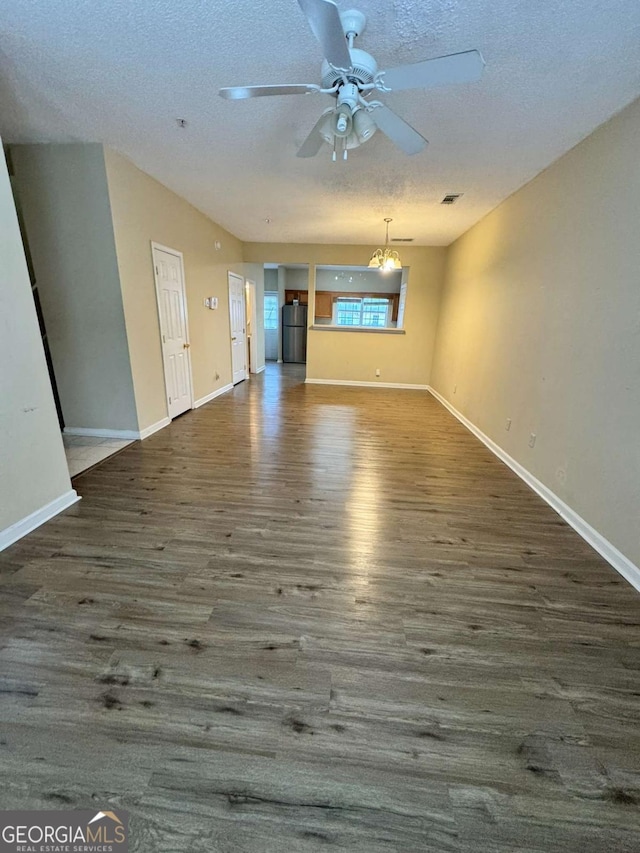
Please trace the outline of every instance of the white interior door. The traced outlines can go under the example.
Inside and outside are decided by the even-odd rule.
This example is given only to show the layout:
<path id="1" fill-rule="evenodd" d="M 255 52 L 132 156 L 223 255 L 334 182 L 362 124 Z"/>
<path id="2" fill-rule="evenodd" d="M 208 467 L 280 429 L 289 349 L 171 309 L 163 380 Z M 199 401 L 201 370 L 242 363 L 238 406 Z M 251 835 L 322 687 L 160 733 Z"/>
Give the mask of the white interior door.
<path id="1" fill-rule="evenodd" d="M 170 418 L 174 418 L 193 406 L 192 390 L 185 288 L 181 253 L 153 245 L 153 257 L 159 313 L 168 413 Z"/>
<path id="2" fill-rule="evenodd" d="M 245 307 L 244 279 L 230 272 L 228 274 L 231 342 L 232 356 L 232 381 L 234 385 L 247 378 L 246 312 Z"/>

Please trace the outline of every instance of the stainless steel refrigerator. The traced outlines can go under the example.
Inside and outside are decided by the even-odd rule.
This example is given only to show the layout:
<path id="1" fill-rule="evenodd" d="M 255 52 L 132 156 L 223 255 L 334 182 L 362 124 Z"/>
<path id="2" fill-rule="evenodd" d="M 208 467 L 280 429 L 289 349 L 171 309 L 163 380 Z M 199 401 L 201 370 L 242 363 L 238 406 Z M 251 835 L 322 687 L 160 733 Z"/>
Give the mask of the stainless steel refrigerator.
<path id="1" fill-rule="evenodd" d="M 306 363 L 307 319 L 307 306 L 291 304 L 287 304 L 282 307 L 282 349 L 284 362 L 291 362 Z"/>

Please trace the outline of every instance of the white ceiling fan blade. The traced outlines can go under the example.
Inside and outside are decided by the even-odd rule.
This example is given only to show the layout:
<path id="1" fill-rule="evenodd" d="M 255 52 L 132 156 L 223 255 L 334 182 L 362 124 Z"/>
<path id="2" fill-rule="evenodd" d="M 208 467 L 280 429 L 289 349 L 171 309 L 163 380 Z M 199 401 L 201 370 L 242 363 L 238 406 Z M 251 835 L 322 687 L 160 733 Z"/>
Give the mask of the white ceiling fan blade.
<path id="1" fill-rule="evenodd" d="M 473 82 L 479 80 L 482 75 L 485 62 L 479 51 L 472 50 L 444 56 L 412 64 L 401 66 L 384 71 L 382 81 L 384 86 L 392 91 L 416 88 L 424 88 L 450 84 Z"/>
<path id="2" fill-rule="evenodd" d="M 300 6 L 307 18 L 313 32 L 322 47 L 324 55 L 331 65 L 337 68 L 349 69 L 352 64 L 337 5 L 331 0 L 298 0 Z"/>
<path id="3" fill-rule="evenodd" d="M 303 144 L 298 151 L 296 156 L 302 158 L 310 158 L 316 156 L 322 147 L 324 141 L 320 133 L 321 126 L 327 121 L 327 112 L 324 112 L 316 123 Z"/>
<path id="4" fill-rule="evenodd" d="M 309 84 L 291 84 L 287 85 L 258 85 L 221 88 L 218 95 L 229 100 L 235 100 L 267 96 L 282 95 L 294 95 L 314 93 L 320 90 L 319 85 Z"/>
<path id="5" fill-rule="evenodd" d="M 378 128 L 402 150 L 409 155 L 420 153 L 428 144 L 427 140 L 405 121 L 383 104 L 371 110 L 369 114 Z"/>

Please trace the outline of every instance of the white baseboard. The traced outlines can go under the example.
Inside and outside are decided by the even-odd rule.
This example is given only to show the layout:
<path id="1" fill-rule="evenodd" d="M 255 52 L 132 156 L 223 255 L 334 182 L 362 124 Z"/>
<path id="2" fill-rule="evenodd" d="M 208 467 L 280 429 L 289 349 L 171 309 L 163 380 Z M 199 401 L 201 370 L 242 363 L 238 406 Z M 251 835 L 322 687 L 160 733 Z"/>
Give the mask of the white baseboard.
<path id="1" fill-rule="evenodd" d="M 80 500 L 75 490 L 72 489 L 29 515 L 0 532 L 0 552 L 61 512 Z"/>
<path id="2" fill-rule="evenodd" d="M 214 399 L 219 396 L 233 389 L 233 384 L 228 384 L 217 389 L 204 397 L 199 399 L 194 402 L 194 408 L 198 408 Z"/>
<path id="3" fill-rule="evenodd" d="M 165 417 L 159 421 L 141 430 L 137 435 L 140 440 L 144 440 L 153 434 L 166 426 L 170 425 L 171 421 L 169 417 Z"/>
<path id="4" fill-rule="evenodd" d="M 266 365 L 262 365 L 264 366 L 258 368 L 255 372 L 258 374 L 262 372 L 266 369 Z"/>
<path id="5" fill-rule="evenodd" d="M 389 388 L 415 390 L 429 390 L 429 386 L 420 384 L 396 383 L 392 383 L 372 381 L 336 380 L 307 378 L 304 383 L 309 384 L 336 385 L 342 386 L 367 387 Z"/>
<path id="6" fill-rule="evenodd" d="M 72 435 L 105 438 L 110 438 L 122 440 L 143 440 L 159 430 L 169 425 L 171 421 L 167 416 L 161 420 L 141 430 L 125 430 L 103 429 L 72 427 L 64 427 L 64 433 L 68 435 Z"/>
<path id="7" fill-rule="evenodd" d="M 633 563 L 609 541 L 547 487 L 456 409 L 441 395 L 433 388 L 429 387 L 430 393 L 446 408 L 493 453 L 510 468 L 553 509 L 595 550 L 638 591 L 640 591 L 640 568 Z"/>
<path id="8" fill-rule="evenodd" d="M 94 437 L 119 439 L 124 440 L 136 440 L 140 438 L 139 431 L 129 430 L 99 429 L 75 427 L 64 427 L 64 434 L 71 435 Z"/>

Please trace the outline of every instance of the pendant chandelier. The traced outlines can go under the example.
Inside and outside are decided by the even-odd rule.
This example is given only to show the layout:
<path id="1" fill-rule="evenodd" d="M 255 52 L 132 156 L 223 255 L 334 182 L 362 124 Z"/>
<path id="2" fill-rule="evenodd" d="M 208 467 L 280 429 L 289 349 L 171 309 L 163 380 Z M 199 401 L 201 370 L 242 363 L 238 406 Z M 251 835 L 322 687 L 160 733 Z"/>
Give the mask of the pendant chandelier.
<path id="1" fill-rule="evenodd" d="M 372 269 L 379 269 L 383 271 L 388 271 L 402 269 L 402 264 L 397 251 L 390 249 L 389 242 L 389 223 L 393 220 L 390 218 L 385 218 L 386 228 L 386 237 L 384 249 L 377 249 L 373 254 L 367 266 Z"/>

